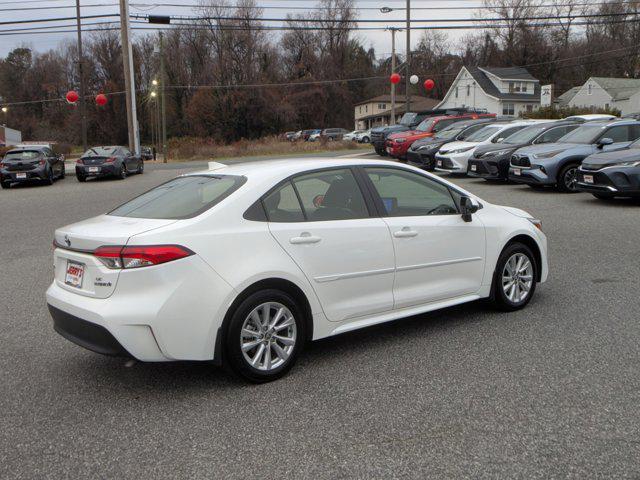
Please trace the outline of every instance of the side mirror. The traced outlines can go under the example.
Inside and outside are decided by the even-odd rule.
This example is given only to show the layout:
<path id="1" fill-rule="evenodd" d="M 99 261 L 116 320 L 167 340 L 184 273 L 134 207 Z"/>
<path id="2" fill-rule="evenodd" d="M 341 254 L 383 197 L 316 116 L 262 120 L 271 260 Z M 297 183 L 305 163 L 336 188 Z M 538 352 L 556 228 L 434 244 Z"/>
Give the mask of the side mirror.
<path id="1" fill-rule="evenodd" d="M 607 145 L 610 145 L 614 143 L 612 139 L 608 137 L 604 137 L 604 138 L 599 139 L 597 143 L 598 148 L 602 148 Z"/>
<path id="2" fill-rule="evenodd" d="M 463 196 L 460 200 L 460 206 L 462 217 L 465 222 L 472 222 L 472 214 L 477 212 L 479 208 L 479 204 L 473 199 L 471 197 Z"/>

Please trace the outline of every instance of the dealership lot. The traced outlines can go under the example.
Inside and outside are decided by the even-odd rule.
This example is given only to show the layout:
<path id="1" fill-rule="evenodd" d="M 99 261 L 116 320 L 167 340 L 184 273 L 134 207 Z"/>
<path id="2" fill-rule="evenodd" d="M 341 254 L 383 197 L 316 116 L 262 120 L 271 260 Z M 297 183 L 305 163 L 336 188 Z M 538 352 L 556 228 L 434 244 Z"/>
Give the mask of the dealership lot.
<path id="1" fill-rule="evenodd" d="M 469 179 L 453 179 L 457 183 L 491 202 L 523 208 L 542 220 L 550 245 L 550 278 L 525 310 L 510 314 L 496 313 L 475 303 L 335 337 L 310 345 L 290 375 L 279 381 L 261 386 L 246 385 L 205 364 L 136 364 L 128 368 L 122 359 L 105 358 L 77 347 L 53 333 L 43 294 L 52 277 L 51 242 L 54 228 L 102 213 L 140 192 L 191 169 L 195 165 L 157 165 L 124 181 L 107 180 L 78 183 L 72 175 L 50 187 L 24 186 L 1 192 L 2 230 L 0 341 L 3 426 L 0 436 L 0 474 L 3 478 L 120 477 L 262 478 L 289 477 L 521 477 L 637 477 L 640 473 L 640 415 L 636 409 L 640 395 L 638 262 L 639 202 L 601 202 L 586 194 L 567 195 Z"/>

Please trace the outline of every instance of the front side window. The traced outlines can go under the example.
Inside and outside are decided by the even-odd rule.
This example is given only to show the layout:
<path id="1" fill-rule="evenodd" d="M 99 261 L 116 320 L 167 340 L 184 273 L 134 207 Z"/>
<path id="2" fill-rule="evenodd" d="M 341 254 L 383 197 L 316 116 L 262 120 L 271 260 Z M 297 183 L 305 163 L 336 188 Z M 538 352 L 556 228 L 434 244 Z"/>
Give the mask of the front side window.
<path id="1" fill-rule="evenodd" d="M 576 128 L 578 126 L 565 126 L 563 127 L 552 128 L 547 131 L 538 139 L 536 143 L 553 143 L 557 142 L 560 138 L 570 131 Z"/>
<path id="2" fill-rule="evenodd" d="M 154 188 L 109 212 L 109 215 L 125 217 L 159 219 L 182 219 L 195 217 L 212 207 L 234 192 L 247 180 L 243 177 L 228 175 L 213 176 L 207 175 L 191 175 L 176 178 Z"/>
<path id="3" fill-rule="evenodd" d="M 426 177 L 410 172 L 392 168 L 376 168 L 372 167 L 365 170 L 381 199 L 387 216 L 395 217 L 412 216 L 443 215 L 458 214 L 458 210 L 449 189 L 445 186 Z"/>
<path id="4" fill-rule="evenodd" d="M 632 137 L 630 130 L 630 125 L 613 126 L 607 130 L 602 134 L 601 138 L 611 138 L 614 143 L 621 142 L 625 142 L 633 140 L 638 136 Z"/>
<path id="5" fill-rule="evenodd" d="M 292 182 L 300 198 L 305 216 L 307 221 L 323 221 L 368 218 L 369 214 L 364 198 L 355 178 L 350 169 L 341 169 L 316 172 L 294 178 Z"/>
<path id="6" fill-rule="evenodd" d="M 526 126 L 521 126 L 517 127 L 514 127 L 505 129 L 502 131 L 492 139 L 492 143 L 498 143 L 502 142 L 502 141 L 520 130 L 521 130 Z"/>

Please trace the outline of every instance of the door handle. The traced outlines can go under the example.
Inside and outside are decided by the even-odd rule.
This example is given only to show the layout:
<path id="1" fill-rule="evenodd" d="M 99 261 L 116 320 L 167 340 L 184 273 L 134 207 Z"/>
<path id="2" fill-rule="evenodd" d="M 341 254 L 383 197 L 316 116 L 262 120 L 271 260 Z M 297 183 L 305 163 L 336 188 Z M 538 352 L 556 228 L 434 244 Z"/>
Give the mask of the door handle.
<path id="1" fill-rule="evenodd" d="M 414 230 L 413 230 L 409 227 L 403 227 L 402 229 L 393 233 L 394 238 L 409 238 L 414 237 L 418 235 L 418 231 Z"/>
<path id="2" fill-rule="evenodd" d="M 312 235 L 308 232 L 303 232 L 299 236 L 290 238 L 290 243 L 295 245 L 304 244 L 314 244 L 320 242 L 322 238 Z"/>

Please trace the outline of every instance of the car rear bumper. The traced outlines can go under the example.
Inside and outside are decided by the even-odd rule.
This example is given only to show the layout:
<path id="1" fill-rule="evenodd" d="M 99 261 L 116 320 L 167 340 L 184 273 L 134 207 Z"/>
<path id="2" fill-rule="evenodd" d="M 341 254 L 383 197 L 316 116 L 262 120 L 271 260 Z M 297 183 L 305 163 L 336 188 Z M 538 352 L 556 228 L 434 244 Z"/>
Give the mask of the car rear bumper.
<path id="1" fill-rule="evenodd" d="M 46 167 L 40 167 L 35 169 L 22 171 L 15 171 L 4 169 L 0 170 L 0 178 L 2 181 L 15 183 L 42 180 L 46 180 L 48 177 L 48 172 Z"/>
<path id="2" fill-rule="evenodd" d="M 92 177 L 109 176 L 119 175 L 120 171 L 120 167 L 114 163 L 109 164 L 105 164 L 92 166 L 93 165 L 76 165 L 75 169 L 76 173 L 76 176 Z M 95 169 L 96 167 L 99 171 L 91 171 L 91 169 Z"/>
<path id="3" fill-rule="evenodd" d="M 125 353 L 141 361 L 206 360 L 217 360 L 214 354 L 218 330 L 229 306 L 235 297 L 235 291 L 221 278 L 197 255 L 156 266 L 120 271 L 113 293 L 106 298 L 97 298 L 62 284 L 57 278 L 46 291 L 46 297 L 57 331 L 72 342 L 94 351 L 109 355 Z"/>

